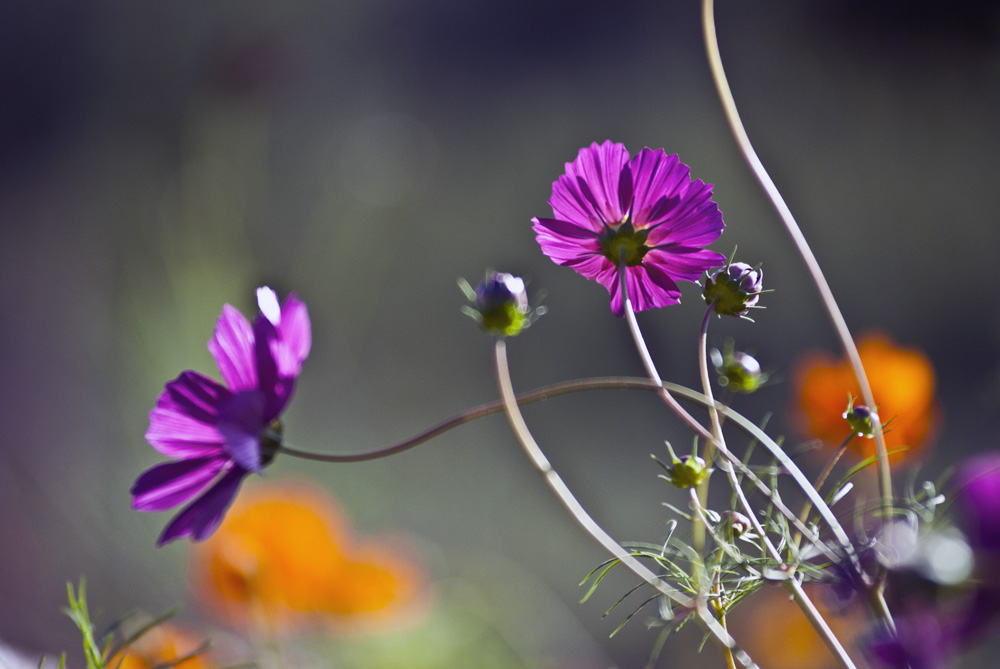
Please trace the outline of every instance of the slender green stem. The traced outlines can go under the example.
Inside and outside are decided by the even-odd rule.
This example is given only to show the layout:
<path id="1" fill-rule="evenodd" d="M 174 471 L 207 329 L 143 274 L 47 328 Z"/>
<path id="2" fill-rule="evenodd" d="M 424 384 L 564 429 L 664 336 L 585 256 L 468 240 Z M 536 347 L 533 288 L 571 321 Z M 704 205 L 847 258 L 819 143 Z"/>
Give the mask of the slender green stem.
<path id="1" fill-rule="evenodd" d="M 838 639 L 792 573 L 785 585 L 796 602 L 812 624 L 831 652 L 845 669 L 855 669 L 855 665 Z M 707 331 L 710 317 L 714 310 L 714 301 L 708 308 L 702 321 L 699 339 L 699 364 L 704 393 L 711 417 L 714 442 L 721 453 L 728 453 L 716 403 L 714 399 L 707 364 Z M 724 470 L 744 512 L 773 560 L 778 564 L 782 562 L 780 553 L 761 524 L 744 491 L 733 467 L 727 464 Z M 693 500 L 703 505 L 707 496 L 707 486 L 699 487 L 697 495 L 692 494 Z"/>
<path id="2" fill-rule="evenodd" d="M 707 326 L 714 305 L 710 305 L 703 319 L 699 341 L 699 356 L 705 403 L 709 410 L 712 422 L 712 434 L 706 434 L 704 427 L 690 416 L 665 387 L 649 354 L 627 295 L 622 287 L 622 299 L 632 335 L 644 365 L 652 381 L 664 388 L 660 394 L 671 409 L 699 434 L 706 438 L 706 452 L 710 458 L 713 449 L 717 449 L 735 465 L 743 465 L 726 447 L 722 433 L 718 407 L 713 398 L 707 368 Z M 834 655 L 846 669 L 854 669 L 854 665 L 841 644 L 797 581 L 790 578 L 790 592 Z M 732 466 L 725 466 L 725 470 L 745 512 L 774 559 L 780 563 L 780 555 L 760 524 L 741 487 Z M 702 514 L 697 514 L 693 517 L 700 522 L 692 522 L 694 547 L 700 558 L 703 554 L 705 525 Z M 707 487 L 691 497 L 700 505 L 704 505 L 703 495 L 707 498 Z M 797 471 L 797 466 L 782 452 L 783 459 Z M 849 547 L 849 541 L 844 533 L 843 542 Z M 624 286 L 624 272 L 619 282 Z M 700 597 L 700 602 L 704 605 L 704 598 Z"/>
<path id="3" fill-rule="evenodd" d="M 355 454 L 328 454 L 312 452 L 281 445 L 278 450 L 290 456 L 314 461 L 332 463 L 353 463 L 374 460 L 394 455 L 424 443 L 457 427 L 484 417 L 503 412 L 503 401 L 494 401 L 477 406 L 442 422 L 404 441 L 374 450 Z M 635 377 L 596 377 L 556 383 L 519 394 L 515 399 L 520 406 L 571 393 L 598 390 L 630 390 L 661 391 L 661 386 L 649 380 Z"/>
<path id="4" fill-rule="evenodd" d="M 649 352 L 636 319 L 634 311 L 626 290 L 625 272 L 624 267 L 620 271 L 620 284 L 624 313 L 628 323 L 630 331 L 641 360 L 651 381 L 660 388 L 659 393 L 660 397 L 675 414 L 697 435 L 709 442 L 713 441 L 713 435 L 683 408 L 664 385 Z"/>
<path id="5" fill-rule="evenodd" d="M 713 439 L 706 441 L 703 453 L 703 457 L 707 466 L 712 466 L 715 457 L 716 443 L 724 444 L 719 414 L 716 408 L 712 392 L 707 363 L 707 332 L 709 320 L 715 305 L 714 299 L 706 311 L 701 324 L 698 349 L 699 355 L 699 366 L 703 390 L 709 401 L 708 408 Z M 697 488 L 697 499 L 702 506 L 707 506 L 710 481 L 711 477 L 707 477 Z M 724 467 L 731 471 L 727 462 Z"/>
<path id="6" fill-rule="evenodd" d="M 706 311 L 701 324 L 698 353 L 700 375 L 704 394 L 709 401 L 708 409 L 714 441 L 719 442 L 723 440 L 723 436 L 719 414 L 716 408 L 708 369 L 707 350 L 707 333 L 709 322 L 715 306 L 714 299 Z M 710 440 L 706 445 L 705 457 L 707 464 L 712 463 L 714 444 Z"/>
<path id="7" fill-rule="evenodd" d="M 715 28 L 713 0 L 702 0 L 704 37 L 709 63 L 724 112 L 743 157 L 774 207 L 804 262 L 853 369 L 865 402 L 870 407 L 875 407 L 876 403 L 855 342 L 816 258 L 789 208 L 755 152 L 740 118 L 739 113 L 724 71 Z M 884 513 L 891 516 L 892 502 L 892 488 L 888 455 L 881 426 L 878 420 L 872 420 L 877 446 L 880 494 Z"/>
<path id="8" fill-rule="evenodd" d="M 824 468 L 818 476 L 814 484 L 814 488 L 819 492 L 835 466 L 845 452 L 854 435 L 853 431 L 840 445 L 834 454 L 828 461 Z M 808 500 L 803 504 L 803 509 L 799 515 L 799 519 L 802 523 L 806 522 L 812 509 L 812 503 Z M 792 539 L 792 545 L 797 548 L 799 546 L 801 538 L 801 533 L 799 533 Z"/>
<path id="9" fill-rule="evenodd" d="M 864 400 L 869 407 L 877 406 L 855 342 L 816 258 L 789 208 L 755 152 L 740 118 L 723 66 L 716 33 L 713 0 L 703 0 L 703 29 L 708 59 L 719 96 L 729 125 L 744 158 L 774 207 L 803 260 L 816 287 L 853 370 Z M 883 517 L 891 517 L 893 504 L 891 473 L 882 425 L 877 418 L 872 421 L 878 460 L 878 478 Z M 871 591 L 870 606 L 891 633 L 895 634 L 895 625 L 880 588 L 876 587 Z M 851 555 L 857 569 L 856 556 Z"/>
<path id="10" fill-rule="evenodd" d="M 516 398 L 518 405 L 525 405 L 561 395 L 578 392 L 598 390 L 640 390 L 661 393 L 665 390 L 706 406 L 710 403 L 704 395 L 679 385 L 665 382 L 660 385 L 648 379 L 633 377 L 595 377 L 557 383 L 520 394 Z M 447 420 L 403 442 L 364 453 L 343 455 L 318 453 L 281 446 L 279 451 L 294 457 L 328 463 L 348 463 L 368 461 L 390 456 L 414 447 L 459 426 L 477 419 L 503 411 L 503 403 L 499 401 L 481 405 Z M 727 418 L 734 421 L 740 429 L 759 441 L 773 453 L 780 448 L 763 430 L 737 412 L 723 405 L 717 405 L 719 411 Z M 722 454 L 744 475 L 751 479 L 757 486 L 793 524 L 798 522 L 797 516 L 784 506 L 765 484 L 734 455 L 727 452 Z M 816 543 L 828 555 L 833 556 L 806 527 L 800 524 L 796 527 L 812 542 Z M 824 516 L 824 520 L 830 522 L 831 518 Z M 833 533 L 839 537 L 843 531 Z M 791 473 L 794 477 L 797 468 Z"/>
<path id="11" fill-rule="evenodd" d="M 681 607 L 692 608 L 693 602 L 689 596 L 671 586 L 657 576 L 606 533 L 603 529 L 584 509 L 554 469 L 532 436 L 521 414 L 514 394 L 507 361 L 505 339 L 498 338 L 495 347 L 496 372 L 504 410 L 514 433 L 532 464 L 552 491 L 578 524 L 600 545 L 640 578 Z"/>
<path id="12" fill-rule="evenodd" d="M 620 255 L 623 259 L 619 271 L 619 282 L 621 299 L 625 315 L 637 350 L 648 375 L 653 382 L 662 388 L 662 380 L 650 355 L 640 329 L 627 291 L 626 268 L 624 264 L 625 253 L 623 249 Z M 697 515 L 692 518 L 692 547 L 700 559 L 693 564 L 693 581 L 699 586 L 699 601 L 704 602 L 706 592 L 703 586 L 704 567 L 703 561 L 705 542 L 705 527 Z M 661 389 L 659 394 L 668 407 L 698 435 L 702 436 L 708 445 L 705 449 L 710 452 L 713 436 L 678 403 L 668 390 Z M 707 464 L 711 465 L 711 459 L 706 459 Z M 704 485 L 707 496 L 707 480 Z"/>
<path id="13" fill-rule="evenodd" d="M 513 389 L 507 361 L 505 340 L 497 339 L 495 350 L 496 371 L 501 397 L 508 420 L 514 433 L 529 459 L 550 489 L 579 525 L 600 545 L 624 566 L 658 592 L 682 608 L 696 611 L 699 619 L 708 632 L 732 654 L 745 667 L 752 668 L 758 666 L 741 650 L 728 632 L 708 610 L 703 601 L 696 601 L 657 576 L 611 537 L 585 510 L 552 466 L 531 434 L 520 412 Z"/>
<path id="14" fill-rule="evenodd" d="M 459 426 L 477 419 L 503 411 L 502 400 L 478 406 L 443 422 L 403 442 L 364 453 L 343 455 L 318 453 L 281 446 L 280 451 L 290 456 L 315 461 L 331 463 L 352 463 L 373 460 L 393 455 L 414 447 Z M 708 407 L 708 400 L 704 395 L 675 384 L 665 383 L 661 386 L 648 379 L 633 377 L 595 377 L 557 383 L 520 394 L 515 398 L 519 405 L 525 405 L 561 395 L 594 390 L 636 390 L 660 392 L 665 389 Z M 727 459 L 759 488 L 794 525 L 798 518 L 774 496 L 770 489 L 732 454 L 727 454 Z M 738 416 L 737 426 L 755 439 L 769 439 L 756 425 L 722 404 L 718 409 L 727 417 Z M 800 524 L 798 528 L 813 543 L 820 542 L 809 530 Z M 832 557 L 832 553 L 822 547 L 822 543 L 818 543 L 822 551 Z M 775 443 L 767 448 L 779 448 Z"/>

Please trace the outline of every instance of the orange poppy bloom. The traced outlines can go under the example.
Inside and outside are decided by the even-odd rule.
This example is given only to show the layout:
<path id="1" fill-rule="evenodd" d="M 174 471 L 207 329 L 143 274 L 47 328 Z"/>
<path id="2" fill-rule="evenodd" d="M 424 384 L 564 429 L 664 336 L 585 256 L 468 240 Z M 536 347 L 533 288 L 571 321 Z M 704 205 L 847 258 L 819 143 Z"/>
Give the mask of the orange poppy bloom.
<path id="1" fill-rule="evenodd" d="M 877 406 L 877 413 L 884 427 L 889 422 L 885 435 L 886 445 L 889 451 L 905 447 L 906 451 L 889 456 L 895 462 L 924 446 L 929 439 L 937 423 L 938 413 L 935 403 L 935 372 L 929 360 L 920 350 L 897 346 L 889 337 L 880 333 L 871 333 L 859 340 L 858 348 Z M 800 416 L 804 431 L 822 440 L 828 445 L 839 445 L 852 430 L 843 416 L 848 404 L 848 395 L 854 396 L 856 403 L 860 402 L 860 391 L 848 360 L 838 360 L 823 352 L 812 352 L 799 361 L 794 372 L 795 391 L 800 403 Z M 875 455 L 875 444 L 873 439 L 857 437 L 851 441 L 851 448 L 863 457 Z"/>
<path id="2" fill-rule="evenodd" d="M 243 493 L 214 536 L 194 548 L 190 571 L 195 596 L 226 622 L 267 634 L 285 634 L 319 622 L 340 630 L 357 630 L 389 622 L 417 608 L 423 591 L 421 570 L 396 545 L 384 540 L 355 540 L 348 521 L 328 494 L 310 485 L 299 482 L 257 486 Z"/>
<path id="3" fill-rule="evenodd" d="M 164 663 L 173 661 L 198 650 L 204 646 L 204 640 L 182 631 L 170 624 L 161 624 L 146 632 L 123 653 L 111 659 L 107 666 L 122 669 L 152 669 Z M 203 653 L 175 665 L 179 669 L 209 669 L 214 666 L 208 662 Z"/>

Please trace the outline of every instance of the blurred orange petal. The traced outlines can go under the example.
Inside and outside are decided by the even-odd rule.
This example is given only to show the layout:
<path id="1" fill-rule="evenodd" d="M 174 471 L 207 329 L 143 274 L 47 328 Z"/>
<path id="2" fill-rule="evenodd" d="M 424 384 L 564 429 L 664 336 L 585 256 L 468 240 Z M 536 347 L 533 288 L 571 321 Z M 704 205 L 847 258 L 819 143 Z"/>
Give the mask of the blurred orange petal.
<path id="1" fill-rule="evenodd" d="M 858 349 L 878 407 L 877 412 L 884 426 L 890 420 L 885 436 L 887 448 L 891 451 L 905 446 L 907 450 L 889 457 L 897 462 L 924 447 L 930 439 L 938 421 L 939 412 L 935 403 L 935 372 L 929 360 L 919 349 L 899 347 L 889 337 L 881 333 L 870 333 L 859 340 Z M 803 357 L 796 366 L 793 376 L 803 430 L 830 446 L 836 446 L 846 438 L 850 429 L 843 417 L 850 395 L 859 399 L 860 390 L 848 361 L 836 359 L 824 352 L 812 352 Z M 854 438 L 850 447 L 864 458 L 875 454 L 875 443 L 872 439 Z"/>
<path id="2" fill-rule="evenodd" d="M 362 630 L 390 623 L 419 608 L 424 598 L 423 573 L 401 548 L 385 540 L 358 541 L 353 537 L 349 523 L 329 494 L 309 484 L 295 483 L 260 485 L 246 490 L 213 537 L 194 548 L 190 573 L 196 597 L 227 622 L 268 634 L 286 634 L 320 622 L 342 631 Z"/>
<path id="3" fill-rule="evenodd" d="M 170 624 L 160 624 L 145 633 L 125 651 L 124 655 L 119 654 L 110 660 L 107 666 L 123 669 L 152 669 L 166 662 L 172 661 L 198 650 L 204 646 L 205 640 L 181 630 Z M 176 665 L 177 669 L 209 669 L 214 666 L 208 662 L 204 655 L 200 654 Z"/>
<path id="4" fill-rule="evenodd" d="M 784 588 L 768 587 L 756 593 L 734 610 L 729 619 L 732 632 L 756 663 L 769 669 L 834 669 L 842 666 L 832 654 L 796 603 L 792 601 Z M 850 608 L 843 614 L 831 613 L 823 607 L 821 594 L 814 589 L 811 593 L 813 601 L 834 633 L 859 667 L 864 665 L 855 641 L 867 630 L 867 622 L 861 609 Z"/>

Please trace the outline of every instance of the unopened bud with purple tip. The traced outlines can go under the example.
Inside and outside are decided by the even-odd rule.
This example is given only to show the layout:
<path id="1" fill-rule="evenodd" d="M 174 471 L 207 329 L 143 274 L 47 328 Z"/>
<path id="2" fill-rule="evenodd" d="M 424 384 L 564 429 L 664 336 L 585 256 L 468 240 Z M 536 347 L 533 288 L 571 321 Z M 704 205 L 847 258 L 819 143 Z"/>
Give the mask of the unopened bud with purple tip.
<path id="1" fill-rule="evenodd" d="M 698 487 L 709 478 L 713 470 L 706 463 L 704 459 L 695 454 L 678 457 L 673 450 L 668 441 L 666 445 L 672 461 L 669 466 L 657 460 L 667 472 L 666 479 L 677 488 L 685 489 Z"/>
<path id="2" fill-rule="evenodd" d="M 849 401 L 847 409 L 842 415 L 857 436 L 871 439 L 874 438 L 874 428 L 873 421 L 879 420 L 878 415 L 868 407 L 862 404 L 854 405 L 854 397 L 849 397 Z"/>
<path id="3" fill-rule="evenodd" d="M 762 270 L 740 262 L 731 262 L 726 266 L 718 269 L 708 275 L 703 293 L 706 304 L 712 305 L 715 312 L 720 315 L 745 317 L 749 310 L 757 305 L 762 288 Z"/>
<path id="4" fill-rule="evenodd" d="M 463 307 L 463 311 L 479 323 L 481 327 L 489 333 L 498 336 L 515 336 L 525 329 L 540 315 L 545 312 L 543 308 L 534 309 L 530 306 L 524 280 L 511 274 L 489 270 L 474 290 L 466 281 L 462 280 L 458 283 L 472 304 Z"/>

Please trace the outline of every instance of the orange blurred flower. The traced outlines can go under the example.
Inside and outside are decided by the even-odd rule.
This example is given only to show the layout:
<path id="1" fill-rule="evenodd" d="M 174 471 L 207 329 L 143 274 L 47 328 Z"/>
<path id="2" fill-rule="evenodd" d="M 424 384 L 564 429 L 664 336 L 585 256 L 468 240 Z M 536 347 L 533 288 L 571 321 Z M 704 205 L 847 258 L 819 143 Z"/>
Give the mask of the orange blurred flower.
<path id="1" fill-rule="evenodd" d="M 121 654 L 111 659 L 107 666 L 122 669 L 153 669 L 163 664 L 177 659 L 201 649 L 206 644 L 203 639 L 184 632 L 170 624 L 160 624 L 145 633 Z M 175 665 L 179 669 L 210 669 L 213 665 L 207 661 L 203 653 Z"/>
<path id="2" fill-rule="evenodd" d="M 308 484 L 287 482 L 283 484 L 258 485 L 242 495 L 215 534 L 194 550 L 190 571 L 195 595 L 225 621 L 268 634 L 284 634 L 320 622 L 342 631 L 364 629 L 394 621 L 405 613 L 415 611 L 423 598 L 423 577 L 420 568 L 390 541 L 354 540 L 349 522 L 328 494 Z"/>
<path id="3" fill-rule="evenodd" d="M 769 669 L 834 669 L 842 666 L 827 647 L 797 604 L 791 600 L 787 591 L 779 587 L 767 587 L 753 595 L 741 605 L 736 607 L 729 620 L 731 631 L 755 662 Z M 857 650 L 857 640 L 868 630 L 865 615 L 859 607 L 852 607 L 840 614 L 831 612 L 823 605 L 820 593 L 812 589 L 811 598 L 838 639 L 859 666 L 865 666 Z"/>
<path id="4" fill-rule="evenodd" d="M 918 349 L 898 347 L 886 334 L 870 333 L 859 340 L 858 348 L 877 405 L 877 412 L 883 425 L 890 421 L 885 437 L 888 451 L 907 446 L 906 454 L 912 453 L 927 443 L 937 423 L 938 413 L 935 403 L 935 374 L 929 359 Z M 835 359 L 824 352 L 812 352 L 799 361 L 794 372 L 795 391 L 799 399 L 804 430 L 830 445 L 839 445 L 851 431 L 844 417 L 849 393 L 860 403 L 860 390 L 848 361 Z M 850 447 L 864 458 L 875 454 L 874 439 L 854 438 Z M 889 457 L 894 461 L 899 461 L 904 452 Z"/>

